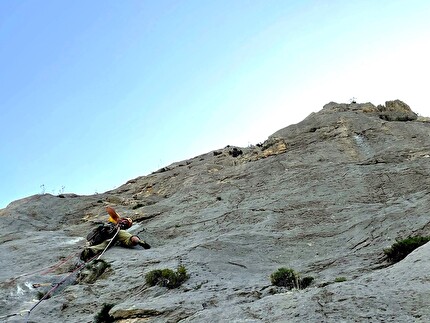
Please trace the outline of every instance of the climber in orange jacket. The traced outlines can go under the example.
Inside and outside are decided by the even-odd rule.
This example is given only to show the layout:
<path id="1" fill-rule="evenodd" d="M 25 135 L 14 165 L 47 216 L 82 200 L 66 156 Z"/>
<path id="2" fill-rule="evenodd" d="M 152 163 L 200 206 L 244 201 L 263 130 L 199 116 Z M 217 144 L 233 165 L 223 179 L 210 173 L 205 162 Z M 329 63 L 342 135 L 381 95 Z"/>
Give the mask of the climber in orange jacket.
<path id="1" fill-rule="evenodd" d="M 145 249 L 151 249 L 150 245 L 135 235 L 133 235 L 126 231 L 128 229 L 132 226 L 133 222 L 131 218 L 121 218 L 112 207 L 107 207 L 106 210 L 110 216 L 107 224 L 103 224 L 93 229 L 87 236 L 87 245 L 80 255 L 81 260 L 85 261 L 93 257 L 107 248 L 113 245 L 118 244 L 124 247 L 132 247 L 138 245 L 142 246 Z"/>

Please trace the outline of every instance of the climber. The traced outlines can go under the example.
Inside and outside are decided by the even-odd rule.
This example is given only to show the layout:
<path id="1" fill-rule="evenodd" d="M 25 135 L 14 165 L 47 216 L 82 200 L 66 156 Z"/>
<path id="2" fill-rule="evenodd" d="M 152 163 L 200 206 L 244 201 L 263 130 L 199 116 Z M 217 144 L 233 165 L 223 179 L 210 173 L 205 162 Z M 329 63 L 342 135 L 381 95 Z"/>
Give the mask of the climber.
<path id="1" fill-rule="evenodd" d="M 107 206 L 106 210 L 110 216 L 107 224 L 103 224 L 93 229 L 87 236 L 87 245 L 80 255 L 80 260 L 86 261 L 92 258 L 112 245 L 118 244 L 124 247 L 132 247 L 138 245 L 142 246 L 145 249 L 151 249 L 150 245 L 143 240 L 142 240 L 137 236 L 124 231 L 131 227 L 133 223 L 131 218 L 120 218 L 113 208 Z"/>

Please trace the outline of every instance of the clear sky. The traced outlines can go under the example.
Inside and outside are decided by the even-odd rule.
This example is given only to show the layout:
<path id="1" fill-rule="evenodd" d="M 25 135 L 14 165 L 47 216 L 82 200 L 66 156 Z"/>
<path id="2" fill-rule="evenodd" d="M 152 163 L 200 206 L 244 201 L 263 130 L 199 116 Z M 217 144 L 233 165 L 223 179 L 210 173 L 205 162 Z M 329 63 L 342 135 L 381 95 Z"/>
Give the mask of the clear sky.
<path id="1" fill-rule="evenodd" d="M 430 1 L 426 0 L 355 0 L 296 1 L 282 0 L 171 0 L 1 0 L 0 8 L 0 208 L 17 199 L 42 192 L 89 194 L 110 190 L 133 178 L 147 174 L 175 162 L 230 145 L 246 146 L 264 141 L 269 135 L 286 126 L 298 122 L 330 101 L 347 102 L 354 97 L 360 102 L 383 104 L 386 100 L 401 99 L 422 116 L 430 116 L 429 94 L 430 56 Z"/>

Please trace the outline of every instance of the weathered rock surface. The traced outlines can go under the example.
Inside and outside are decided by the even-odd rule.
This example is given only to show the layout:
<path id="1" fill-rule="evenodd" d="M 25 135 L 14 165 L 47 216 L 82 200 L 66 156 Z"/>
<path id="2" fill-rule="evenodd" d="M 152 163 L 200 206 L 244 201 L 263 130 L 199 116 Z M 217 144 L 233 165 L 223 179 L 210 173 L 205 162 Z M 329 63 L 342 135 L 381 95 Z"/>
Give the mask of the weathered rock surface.
<path id="1" fill-rule="evenodd" d="M 31 312 L 28 322 L 90 322 L 106 303 L 116 305 L 108 312 L 116 322 L 410 322 L 430 322 L 430 245 L 426 244 L 395 265 L 385 262 L 383 250 L 400 238 L 415 235 L 430 235 L 430 123 L 420 121 L 405 103 L 395 100 L 378 107 L 371 104 L 344 104 L 330 103 L 298 124 L 277 131 L 262 144 L 249 148 L 228 147 L 165 167 L 150 175 L 133 179 L 117 189 L 93 196 L 61 195 L 37 195 L 16 201 L 0 211 L 2 269 L 0 273 L 0 317 L 7 322 L 22 322 L 34 303 L 38 292 L 44 292 L 68 276 L 75 267 L 76 256 L 84 244 L 83 238 L 95 222 L 106 220 L 105 206 L 113 206 L 121 215 L 132 217 L 137 224 L 130 229 L 153 245 L 152 249 L 112 247 L 102 258 L 111 265 L 96 279 L 70 285 L 73 274 L 56 291 L 51 298 L 43 301 Z M 191 278 L 177 289 L 145 286 L 144 275 L 152 269 L 175 268 L 180 264 L 187 268 Z M 280 267 L 289 267 L 316 280 L 308 289 L 288 291 L 271 285 L 269 276 Z M 346 277 L 346 282 L 334 283 L 337 277 Z M 62 260 L 58 267 L 43 270 Z"/>

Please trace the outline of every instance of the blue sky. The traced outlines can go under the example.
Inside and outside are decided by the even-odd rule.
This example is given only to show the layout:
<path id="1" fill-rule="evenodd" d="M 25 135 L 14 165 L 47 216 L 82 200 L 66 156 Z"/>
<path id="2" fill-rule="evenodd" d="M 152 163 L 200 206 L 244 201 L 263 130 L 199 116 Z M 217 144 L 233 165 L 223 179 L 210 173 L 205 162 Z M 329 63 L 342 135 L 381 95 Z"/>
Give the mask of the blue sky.
<path id="1" fill-rule="evenodd" d="M 210 0 L 182 1 L 108 0 L 98 1 L 2 0 L 0 4 L 0 209 L 16 199 L 43 192 L 89 194 L 110 190 L 133 178 L 148 174 L 168 164 L 230 145 L 245 146 L 263 141 L 274 132 L 288 125 L 298 122 L 330 101 L 347 102 L 354 96 L 360 102 L 382 104 L 387 100 L 402 99 L 421 115 L 430 116 L 427 94 L 430 71 L 430 1 L 366 1 Z"/>

